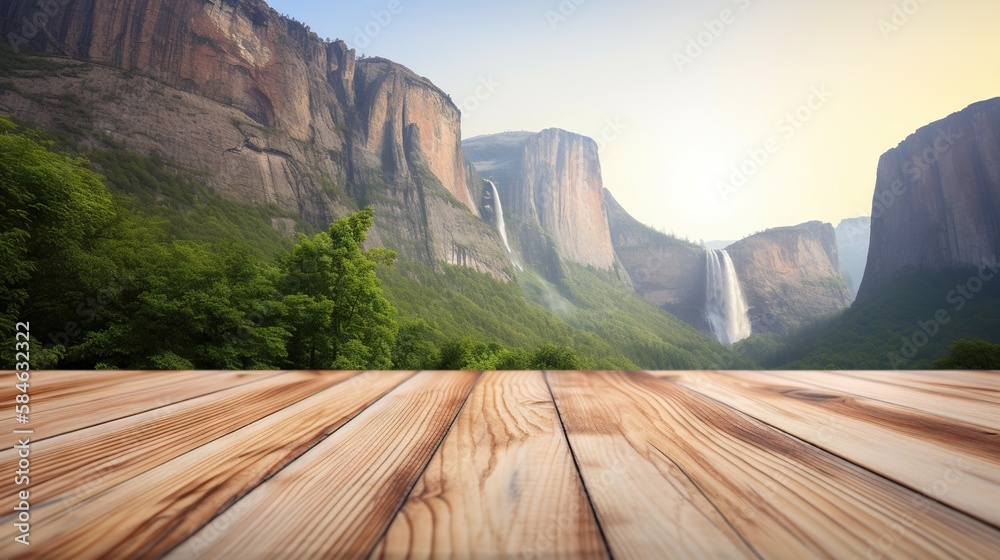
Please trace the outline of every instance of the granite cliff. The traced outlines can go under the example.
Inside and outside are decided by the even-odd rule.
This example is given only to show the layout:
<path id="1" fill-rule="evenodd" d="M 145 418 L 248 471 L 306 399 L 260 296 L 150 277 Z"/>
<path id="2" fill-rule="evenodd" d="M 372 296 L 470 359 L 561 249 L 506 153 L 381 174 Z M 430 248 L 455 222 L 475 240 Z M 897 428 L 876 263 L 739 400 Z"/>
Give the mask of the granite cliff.
<path id="1" fill-rule="evenodd" d="M 634 289 L 641 297 L 698 328 L 707 332 L 709 327 L 705 319 L 705 295 L 706 275 L 705 250 L 696 245 L 659 232 L 635 219 L 606 190 L 605 203 L 612 242 L 617 255 L 630 278 Z"/>
<path id="2" fill-rule="evenodd" d="M 219 195 L 250 204 L 270 204 L 296 215 L 316 230 L 363 204 L 374 206 L 377 218 L 368 243 L 396 248 L 403 256 L 430 263 L 445 262 L 469 267 L 506 281 L 515 277 L 511 259 L 529 264 L 554 283 L 567 274 L 566 262 L 609 272 L 649 301 L 704 330 L 705 253 L 702 248 L 659 233 L 635 221 L 604 189 L 597 144 L 592 139 L 558 129 L 498 134 L 461 141 L 461 113 L 448 96 L 424 77 L 383 58 L 359 58 L 341 41 L 323 41 L 302 24 L 282 17 L 260 0 L 65 0 L 9 0 L 0 7 L 0 32 L 23 48 L 48 53 L 46 69 L 11 70 L 0 83 L 0 110 L 26 123 L 69 133 L 85 144 L 159 155 L 196 174 Z M 810 318 L 844 308 L 850 297 L 839 279 L 836 246 L 829 226 L 810 225 L 776 230 L 736 243 L 730 251 L 750 301 L 755 331 L 785 331 Z M 508 254 L 495 218 L 502 205 L 513 255 Z M 36 17 L 42 5 L 55 7 L 30 34 L 22 22 Z M 295 225 L 277 217 L 273 226 L 284 231 Z M 495 182 L 498 201 L 483 179 Z"/>
<path id="3" fill-rule="evenodd" d="M 370 242 L 396 248 L 407 256 L 430 262 L 442 261 L 465 265 L 504 279 L 511 278 L 510 264 L 496 232 L 478 217 L 482 187 L 461 153 L 459 110 L 445 93 L 408 69 L 384 59 L 359 59 L 342 41 L 324 42 L 305 26 L 281 16 L 260 0 L 71 0 L 55 3 L 43 26 L 26 30 L 22 21 L 34 19 L 41 5 L 34 0 L 13 0 L 0 7 L 0 31 L 21 47 L 86 62 L 75 64 L 65 59 L 55 76 L 28 72 L 5 77 L 13 86 L 0 93 L 0 109 L 28 123 L 89 134 L 138 152 L 158 151 L 182 166 L 204 174 L 205 183 L 223 196 L 250 203 L 271 203 L 295 213 L 318 229 L 359 205 L 374 205 L 377 218 Z"/>
<path id="4" fill-rule="evenodd" d="M 753 332 L 788 333 L 818 317 L 847 309 L 851 302 L 851 294 L 841 277 L 837 243 L 833 227 L 818 221 L 797 226 L 772 229 L 730 244 L 726 249 L 731 257 L 749 306 Z M 710 329 L 705 316 L 706 280 L 706 251 L 702 247 L 659 232 L 635 220 L 607 193 L 606 205 L 615 250 L 630 278 L 635 291 L 645 299 L 707 333 Z"/>
<path id="5" fill-rule="evenodd" d="M 908 268 L 941 270 L 953 268 L 976 267 L 1000 262 L 1000 97 L 974 104 L 959 112 L 920 129 L 880 158 L 873 202 L 870 248 L 865 275 L 858 294 L 859 302 L 871 298 Z"/>
<path id="6" fill-rule="evenodd" d="M 481 175 L 496 184 L 515 250 L 528 262 L 551 277 L 559 271 L 554 261 L 561 259 L 599 269 L 620 271 L 612 244 L 604 202 L 605 198 L 597 144 L 592 139 L 558 129 L 548 129 L 538 133 L 515 132 L 477 137 L 463 141 L 465 153 Z"/>
<path id="7" fill-rule="evenodd" d="M 851 302 L 851 294 L 841 276 L 836 234 L 831 223 L 810 222 L 796 226 L 771 229 L 736 242 L 727 248 L 739 276 L 742 287 L 750 308 L 750 316 L 754 332 L 788 333 L 818 317 L 847 309 Z"/>

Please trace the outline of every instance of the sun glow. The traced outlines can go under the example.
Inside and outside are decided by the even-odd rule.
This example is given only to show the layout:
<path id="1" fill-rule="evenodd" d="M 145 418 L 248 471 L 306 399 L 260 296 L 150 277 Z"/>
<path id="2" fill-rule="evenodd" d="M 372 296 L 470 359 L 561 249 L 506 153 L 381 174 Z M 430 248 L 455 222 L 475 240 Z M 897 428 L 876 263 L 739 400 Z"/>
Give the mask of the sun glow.
<path id="1" fill-rule="evenodd" d="M 662 157 L 665 162 L 665 179 L 671 207 L 687 216 L 703 219 L 718 219 L 720 210 L 726 211 L 723 207 L 732 201 L 721 192 L 719 184 L 725 180 L 734 164 L 739 148 L 729 145 L 724 134 L 719 134 L 716 138 L 695 141 L 663 153 Z"/>

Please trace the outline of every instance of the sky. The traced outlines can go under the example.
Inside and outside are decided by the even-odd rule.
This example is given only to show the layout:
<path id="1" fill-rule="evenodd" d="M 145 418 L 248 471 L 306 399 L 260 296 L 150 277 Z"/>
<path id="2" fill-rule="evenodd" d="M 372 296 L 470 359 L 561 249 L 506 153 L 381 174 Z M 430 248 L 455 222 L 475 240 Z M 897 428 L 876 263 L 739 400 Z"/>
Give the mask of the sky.
<path id="1" fill-rule="evenodd" d="M 842 219 L 870 214 L 878 158 L 917 129 L 982 100 L 1000 96 L 1000 3 L 993 0 L 613 0 L 509 0 L 502 2 L 454 0 L 268 0 L 273 8 L 310 26 L 321 38 L 341 38 L 361 55 L 386 57 L 410 68 L 448 92 L 462 110 L 464 138 L 512 130 L 564 129 L 598 139 L 605 186 L 634 217 L 656 228 L 695 240 L 734 240 L 768 228 L 818 220 L 836 224 Z"/>

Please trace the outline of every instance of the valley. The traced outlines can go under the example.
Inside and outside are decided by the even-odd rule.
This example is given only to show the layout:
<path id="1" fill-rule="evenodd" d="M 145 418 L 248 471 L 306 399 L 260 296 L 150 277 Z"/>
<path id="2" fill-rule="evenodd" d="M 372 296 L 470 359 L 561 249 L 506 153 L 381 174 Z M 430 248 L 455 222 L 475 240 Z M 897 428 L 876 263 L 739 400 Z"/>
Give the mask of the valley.
<path id="1" fill-rule="evenodd" d="M 368 341 L 353 366 L 513 369 L 546 365 L 531 361 L 555 347 L 575 369 L 870 368 L 926 368 L 947 355 L 950 343 L 967 337 L 1000 344 L 1000 324 L 991 318 L 999 295 L 988 281 L 958 309 L 948 288 L 972 268 L 1000 262 L 1000 100 L 986 100 L 920 130 L 883 156 L 877 170 L 871 217 L 773 227 L 715 249 L 658 231 L 634 218 L 604 182 L 599 141 L 559 128 L 462 137 L 462 110 L 428 78 L 385 58 L 359 56 L 342 41 L 322 40 L 306 26 L 280 15 L 260 0 L 198 1 L 134 0 L 136 10 L 121 12 L 108 0 L 81 0 L 55 16 L 54 32 L 26 38 L 19 51 L 4 44 L 0 80 L 0 111 L 6 135 L 44 157 L 78 161 L 84 181 L 98 181 L 116 227 L 152 224 L 128 243 L 161 248 L 159 257 L 129 258 L 111 235 L 80 242 L 80 268 L 93 259 L 105 271 L 90 275 L 81 268 L 59 280 L 65 296 L 43 304 L 29 279 L 9 280 L 6 289 L 21 295 L 4 314 L 41 313 L 49 367 L 271 367 L 302 365 L 288 353 L 305 316 L 289 303 L 302 294 L 276 280 L 306 243 L 322 243 L 328 229 L 370 208 L 372 219 L 358 246 L 388 307 L 384 348 Z M 199 298 L 196 280 L 172 297 L 157 286 L 155 270 L 175 258 L 192 265 L 189 249 L 211 263 L 236 250 L 252 270 L 256 292 L 224 295 L 233 317 L 196 357 L 179 341 L 169 350 L 140 346 L 123 353 L 111 348 L 131 339 L 102 339 L 119 328 L 123 314 L 148 311 L 142 303 L 164 297 Z M 270 339 L 276 353 L 228 361 L 234 338 L 249 330 Z M 114 292 L 113 302 L 97 307 L 74 337 L 60 336 L 78 316 L 76 302 Z M 16 0 L 3 10 L 7 28 L 35 8 L 27 0 Z M 157 30 L 147 42 L 119 29 Z M 38 255 L 44 249 L 27 242 L 15 250 Z M 951 309 L 947 322 L 936 318 L 938 309 Z M 929 341 L 912 342 L 922 329 Z M 220 277 L 221 287 L 239 276 Z M 934 334 L 922 328 L 933 319 Z M 830 97 L 824 88 L 812 97 Z"/>

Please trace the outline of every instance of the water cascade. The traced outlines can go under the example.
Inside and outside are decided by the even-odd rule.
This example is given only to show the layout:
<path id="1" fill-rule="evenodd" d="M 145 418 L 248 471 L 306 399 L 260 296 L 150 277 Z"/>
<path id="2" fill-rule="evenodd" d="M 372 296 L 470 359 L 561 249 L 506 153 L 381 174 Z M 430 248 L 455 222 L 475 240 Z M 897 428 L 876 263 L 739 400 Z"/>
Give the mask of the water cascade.
<path id="1" fill-rule="evenodd" d="M 496 226 L 501 236 L 508 254 L 512 252 L 508 242 L 502 206 L 498 192 L 494 183 L 489 180 L 485 181 L 490 184 L 492 191 L 492 195 L 495 207 L 495 216 Z"/>
<path id="2" fill-rule="evenodd" d="M 735 268 L 729 255 L 724 249 L 707 252 L 706 289 L 706 314 L 711 329 L 716 339 L 723 344 L 730 345 L 745 339 L 751 335 L 752 329 L 748 313 L 748 305 L 742 292 Z"/>

